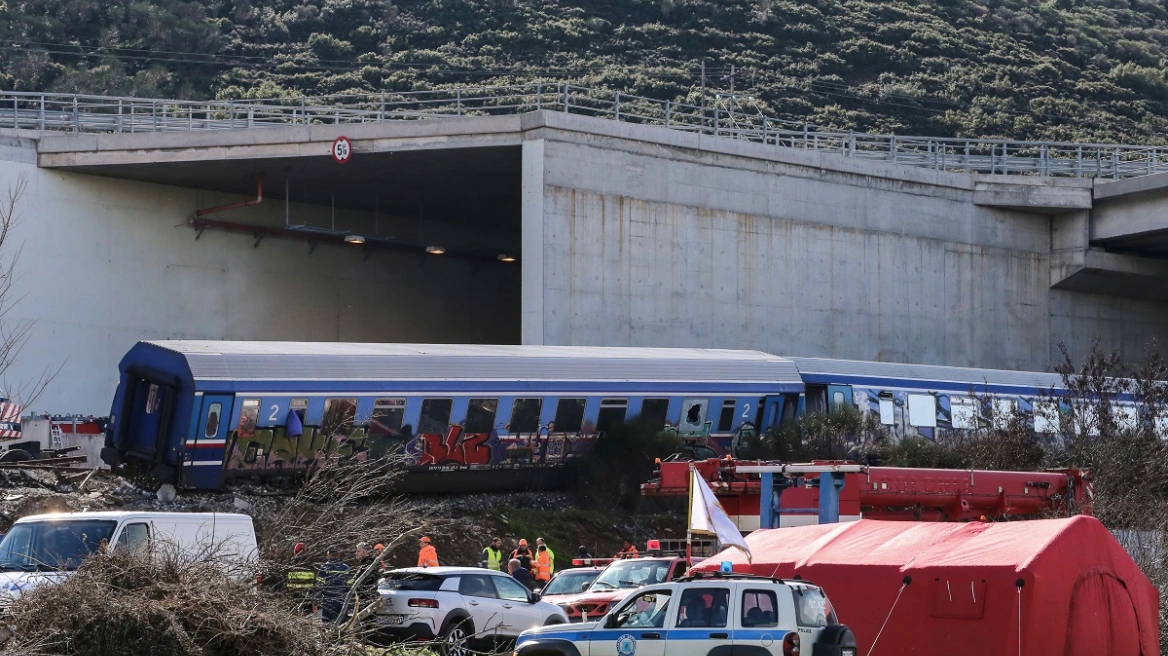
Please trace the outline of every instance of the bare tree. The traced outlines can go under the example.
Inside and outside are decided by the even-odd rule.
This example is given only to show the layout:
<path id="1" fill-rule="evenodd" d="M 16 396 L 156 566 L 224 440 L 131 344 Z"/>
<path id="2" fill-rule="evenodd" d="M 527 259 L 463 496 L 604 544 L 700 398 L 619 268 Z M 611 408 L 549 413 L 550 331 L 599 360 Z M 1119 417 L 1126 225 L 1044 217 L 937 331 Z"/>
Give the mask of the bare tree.
<path id="1" fill-rule="evenodd" d="M 27 407 L 37 399 L 63 368 L 64 362 L 47 364 L 37 377 L 16 382 L 9 378 L 8 373 L 27 343 L 36 324 L 35 320 L 13 318 L 13 310 L 24 297 L 14 293 L 19 274 L 18 266 L 23 246 L 12 243 L 14 231 L 20 221 L 19 206 L 28 186 L 26 177 L 20 176 L 14 182 L 10 182 L 0 200 L 0 377 L 3 381 L 7 397 L 19 402 Z"/>

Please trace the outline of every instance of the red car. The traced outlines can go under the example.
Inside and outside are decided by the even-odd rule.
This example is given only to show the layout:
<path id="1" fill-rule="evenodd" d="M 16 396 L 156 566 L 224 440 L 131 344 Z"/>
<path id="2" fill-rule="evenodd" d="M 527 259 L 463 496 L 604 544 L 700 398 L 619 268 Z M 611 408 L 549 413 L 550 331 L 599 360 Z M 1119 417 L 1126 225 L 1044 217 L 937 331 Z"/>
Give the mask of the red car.
<path id="1" fill-rule="evenodd" d="M 575 596 L 587 590 L 604 569 L 599 566 L 588 566 L 584 567 L 575 567 L 556 572 L 543 588 L 539 590 L 542 600 L 557 604 L 562 600 Z"/>
<path id="2" fill-rule="evenodd" d="M 687 566 L 684 558 L 669 556 L 648 556 L 643 557 L 615 560 L 607 566 L 585 592 L 565 598 L 558 598 L 553 602 L 563 608 L 571 623 L 597 620 L 608 612 L 611 607 L 641 586 L 672 581 L 684 576 Z"/>

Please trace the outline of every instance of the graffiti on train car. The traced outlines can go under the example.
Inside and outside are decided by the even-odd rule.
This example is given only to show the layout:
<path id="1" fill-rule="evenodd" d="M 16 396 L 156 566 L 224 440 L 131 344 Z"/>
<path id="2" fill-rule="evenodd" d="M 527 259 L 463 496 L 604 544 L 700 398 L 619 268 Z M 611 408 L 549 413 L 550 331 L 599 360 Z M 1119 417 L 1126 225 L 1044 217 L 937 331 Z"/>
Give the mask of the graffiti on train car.
<path id="1" fill-rule="evenodd" d="M 529 466 L 556 466 L 585 453 L 592 447 L 598 435 L 593 427 L 587 426 L 579 433 L 556 432 L 554 426 L 542 426 L 537 433 L 512 435 L 498 432 L 467 432 L 462 425 L 452 425 L 443 433 L 414 433 L 408 424 L 395 431 L 370 431 L 368 425 L 324 432 L 321 427 L 305 426 L 290 432 L 287 426 L 258 428 L 244 417 L 239 428 L 230 434 L 225 469 L 227 473 L 239 473 L 244 475 L 293 473 L 328 464 L 347 457 L 366 458 L 402 453 L 411 467 L 422 469 L 460 467 L 479 468 Z"/>

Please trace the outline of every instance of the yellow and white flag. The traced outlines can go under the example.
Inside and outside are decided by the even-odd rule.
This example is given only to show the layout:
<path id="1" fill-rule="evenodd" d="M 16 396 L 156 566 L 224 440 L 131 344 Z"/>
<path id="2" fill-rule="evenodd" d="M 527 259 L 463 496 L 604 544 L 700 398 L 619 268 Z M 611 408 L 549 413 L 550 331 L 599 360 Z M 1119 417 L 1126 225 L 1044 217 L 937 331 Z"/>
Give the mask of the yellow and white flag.
<path id="1" fill-rule="evenodd" d="M 689 531 L 694 534 L 716 537 L 724 547 L 734 547 L 740 550 L 746 555 L 748 562 L 752 562 L 752 554 L 742 534 L 723 508 L 706 482 L 695 470 L 691 469 Z"/>

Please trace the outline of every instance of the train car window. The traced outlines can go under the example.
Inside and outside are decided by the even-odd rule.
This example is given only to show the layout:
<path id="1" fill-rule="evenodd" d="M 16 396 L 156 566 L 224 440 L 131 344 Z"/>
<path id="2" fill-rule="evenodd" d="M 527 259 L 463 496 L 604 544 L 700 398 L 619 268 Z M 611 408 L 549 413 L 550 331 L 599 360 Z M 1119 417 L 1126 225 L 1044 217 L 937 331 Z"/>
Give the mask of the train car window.
<path id="1" fill-rule="evenodd" d="M 909 394 L 908 398 L 909 412 L 909 424 L 915 427 L 934 427 L 937 425 L 936 416 L 936 398 L 928 394 Z"/>
<path id="2" fill-rule="evenodd" d="M 373 413 L 369 427 L 369 436 L 397 436 L 404 422 L 405 404 L 405 399 L 395 398 L 382 398 L 375 400 Z"/>
<path id="3" fill-rule="evenodd" d="M 217 402 L 211 404 L 208 412 L 204 434 L 204 438 L 213 438 L 217 437 L 222 409 L 222 404 Z"/>
<path id="4" fill-rule="evenodd" d="M 732 430 L 735 411 L 737 403 L 735 399 L 723 399 L 718 428 L 718 432 L 726 432 Z"/>
<path id="5" fill-rule="evenodd" d="M 895 425 L 895 402 L 891 393 L 883 392 L 879 396 L 879 411 L 881 424 L 886 425 Z"/>
<path id="6" fill-rule="evenodd" d="M 1139 425 L 1139 414 L 1137 408 L 1133 406 L 1124 405 L 1115 408 L 1115 419 L 1119 428 L 1123 430 L 1136 430 Z"/>
<path id="7" fill-rule="evenodd" d="M 844 406 L 846 399 L 845 394 L 841 391 L 835 391 L 832 395 L 832 408 L 838 408 Z"/>
<path id="8" fill-rule="evenodd" d="M 452 399 L 423 399 L 418 428 L 418 434 L 446 434 L 450 426 L 450 419 L 453 403 Z"/>
<path id="9" fill-rule="evenodd" d="M 799 396 L 795 394 L 786 394 L 783 401 L 782 414 L 780 421 L 780 425 L 786 425 L 795 419 L 798 407 Z"/>
<path id="10" fill-rule="evenodd" d="M 628 403 L 627 399 L 610 398 L 601 400 L 600 406 L 597 419 L 597 431 L 602 433 L 608 431 L 616 425 L 624 422 L 626 416 Z"/>
<path id="11" fill-rule="evenodd" d="M 951 411 L 951 424 L 953 429 L 973 429 L 977 428 L 977 421 L 979 404 L 978 399 L 957 397 L 950 397 Z"/>
<path id="12" fill-rule="evenodd" d="M 159 403 L 159 394 L 158 396 L 159 386 L 155 384 L 150 384 L 148 390 L 148 394 L 145 409 L 146 414 L 153 414 L 157 408 Z"/>
<path id="13" fill-rule="evenodd" d="M 259 413 L 260 399 L 245 399 L 242 403 L 238 432 L 238 437 L 249 438 L 254 436 L 256 428 Z"/>
<path id="14" fill-rule="evenodd" d="M 806 412 L 811 413 L 823 413 L 827 411 L 827 388 L 824 386 L 807 386 L 806 391 Z"/>
<path id="15" fill-rule="evenodd" d="M 508 429 L 511 434 L 534 433 L 539 432 L 542 398 L 521 398 L 514 401 L 513 410 Z"/>
<path id="16" fill-rule="evenodd" d="M 577 433 L 581 432 L 586 405 L 586 398 L 566 398 L 558 401 L 554 424 L 554 431 L 561 433 Z"/>
<path id="17" fill-rule="evenodd" d="M 1045 402 L 1037 401 L 1033 403 L 1034 425 L 1035 432 L 1049 434 L 1058 432 L 1060 427 L 1059 414 L 1059 410 L 1057 402 Z"/>
<path id="18" fill-rule="evenodd" d="M 289 409 L 298 416 L 302 425 L 306 420 L 307 411 L 308 405 L 308 399 L 304 398 L 293 398 L 290 402 Z"/>
<path id="19" fill-rule="evenodd" d="M 666 422 L 668 415 L 669 399 L 644 399 L 641 408 L 641 417 L 650 418 L 658 420 L 663 424 Z"/>
<path id="20" fill-rule="evenodd" d="M 357 399 L 326 399 L 325 403 L 324 416 L 322 422 L 322 433 L 327 436 L 338 435 L 348 436 L 352 431 L 356 422 Z"/>
<path id="21" fill-rule="evenodd" d="M 1013 419 L 1017 415 L 1018 405 L 1016 399 L 1009 398 L 1005 399 L 994 399 L 992 404 L 993 410 L 993 420 L 995 428 L 1002 429 L 1007 429 Z"/>
<path id="22" fill-rule="evenodd" d="M 1094 408 L 1088 407 L 1077 407 L 1074 411 L 1075 432 L 1080 435 L 1086 434 L 1092 436 L 1100 435 L 1101 421 L 1099 414 Z"/>
<path id="23" fill-rule="evenodd" d="M 494 429 L 498 403 L 498 399 L 488 398 L 472 399 L 469 402 L 464 428 L 467 433 L 491 433 Z"/>
<path id="24" fill-rule="evenodd" d="M 1157 437 L 1163 440 L 1168 440 L 1168 413 L 1160 413 L 1155 417 L 1154 424 L 1154 431 Z"/>

